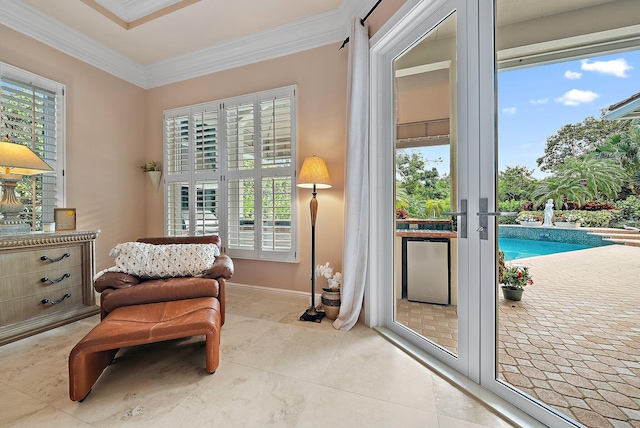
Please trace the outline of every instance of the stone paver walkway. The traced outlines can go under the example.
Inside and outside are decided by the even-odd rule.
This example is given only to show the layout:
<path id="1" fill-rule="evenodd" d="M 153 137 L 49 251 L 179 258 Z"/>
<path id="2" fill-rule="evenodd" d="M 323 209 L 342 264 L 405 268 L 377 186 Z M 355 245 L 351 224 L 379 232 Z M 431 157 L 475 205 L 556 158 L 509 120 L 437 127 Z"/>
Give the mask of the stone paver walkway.
<path id="1" fill-rule="evenodd" d="M 499 372 L 502 379 L 589 427 L 640 427 L 640 248 L 617 245 L 518 260 L 512 263 L 529 266 L 535 283 L 528 287 L 521 302 L 499 300 Z"/>

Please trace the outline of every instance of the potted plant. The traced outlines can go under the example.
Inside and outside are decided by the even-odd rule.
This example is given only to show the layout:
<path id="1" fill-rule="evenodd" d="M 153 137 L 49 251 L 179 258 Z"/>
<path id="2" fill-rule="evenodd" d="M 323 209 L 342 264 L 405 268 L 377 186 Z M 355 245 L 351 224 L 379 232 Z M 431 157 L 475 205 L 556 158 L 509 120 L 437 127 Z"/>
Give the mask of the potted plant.
<path id="1" fill-rule="evenodd" d="M 341 301 L 340 300 L 340 288 L 342 280 L 342 276 L 340 272 L 333 273 L 333 269 L 329 266 L 329 262 L 327 262 L 323 265 L 317 265 L 315 271 L 315 276 L 318 277 L 322 276 L 326 278 L 329 286 L 326 288 L 322 288 L 323 292 L 321 298 L 326 317 L 332 320 L 336 319 L 339 313 Z"/>
<path id="2" fill-rule="evenodd" d="M 138 166 L 139 169 L 147 174 L 156 190 L 158 190 L 162 173 L 157 161 L 152 161 Z"/>
<path id="3" fill-rule="evenodd" d="M 509 266 L 504 268 L 500 281 L 504 298 L 508 300 L 519 301 L 521 300 L 525 286 L 534 284 L 528 267 L 524 266 Z"/>
<path id="4" fill-rule="evenodd" d="M 557 227 L 564 228 L 576 228 L 581 226 L 582 219 L 579 215 L 571 212 L 565 214 L 561 214 L 556 217 L 555 224 Z"/>
<path id="5" fill-rule="evenodd" d="M 529 213 L 520 213 L 516 219 L 521 225 L 526 226 L 540 226 L 542 223 L 540 216 L 531 214 Z"/>

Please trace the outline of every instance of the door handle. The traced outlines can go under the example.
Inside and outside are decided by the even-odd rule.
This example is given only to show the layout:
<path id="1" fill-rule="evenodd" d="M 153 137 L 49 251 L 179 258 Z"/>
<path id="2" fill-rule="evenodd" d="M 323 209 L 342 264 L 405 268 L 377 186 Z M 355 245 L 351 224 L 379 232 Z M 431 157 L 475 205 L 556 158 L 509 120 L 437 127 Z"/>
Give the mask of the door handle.
<path id="1" fill-rule="evenodd" d="M 460 199 L 460 212 L 443 212 L 444 215 L 459 216 L 460 220 L 458 224 L 459 232 L 459 238 L 468 238 L 467 227 L 467 199 Z"/>
<path id="2" fill-rule="evenodd" d="M 484 240 L 488 240 L 488 217 L 491 216 L 496 217 L 505 216 L 517 216 L 518 212 L 488 212 L 488 198 L 480 198 L 479 205 L 480 211 L 476 214 L 480 217 L 479 220 L 479 227 L 477 230 L 480 234 L 480 239 Z"/>

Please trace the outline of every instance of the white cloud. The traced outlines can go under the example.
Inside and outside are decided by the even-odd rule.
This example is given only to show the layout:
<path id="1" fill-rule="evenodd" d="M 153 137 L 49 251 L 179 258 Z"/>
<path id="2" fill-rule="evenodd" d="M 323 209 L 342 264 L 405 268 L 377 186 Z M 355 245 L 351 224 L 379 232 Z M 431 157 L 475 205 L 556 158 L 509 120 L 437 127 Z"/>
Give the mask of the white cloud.
<path id="1" fill-rule="evenodd" d="M 599 94 L 591 91 L 585 91 L 576 89 L 572 89 L 564 94 L 560 97 L 556 98 L 555 101 L 567 106 L 577 106 L 584 103 L 588 103 L 593 101 L 599 97 Z"/>
<path id="2" fill-rule="evenodd" d="M 517 112 L 517 108 L 515 107 L 510 107 L 502 109 L 502 112 L 507 115 L 515 115 Z"/>
<path id="3" fill-rule="evenodd" d="M 580 79 L 582 75 L 582 73 L 581 72 L 571 71 L 572 70 L 568 70 L 564 73 L 564 77 L 567 79 L 574 80 Z"/>
<path id="4" fill-rule="evenodd" d="M 545 104 L 548 102 L 549 98 L 547 96 L 547 98 L 532 100 L 530 100 L 530 104 L 534 105 L 538 105 Z"/>
<path id="5" fill-rule="evenodd" d="M 617 59 L 608 61 L 596 61 L 592 63 L 589 63 L 589 60 L 581 60 L 581 69 L 585 71 L 594 71 L 603 74 L 612 75 L 618 77 L 625 78 L 629 76 L 626 72 L 634 68 L 628 64 L 624 58 Z"/>

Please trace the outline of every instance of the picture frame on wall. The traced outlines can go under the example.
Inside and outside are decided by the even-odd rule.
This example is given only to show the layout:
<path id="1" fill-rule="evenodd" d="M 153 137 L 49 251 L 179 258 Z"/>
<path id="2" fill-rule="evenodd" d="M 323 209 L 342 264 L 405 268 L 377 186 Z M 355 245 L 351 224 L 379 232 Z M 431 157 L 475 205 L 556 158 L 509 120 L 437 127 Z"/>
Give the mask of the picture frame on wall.
<path id="1" fill-rule="evenodd" d="M 67 231 L 76 229 L 76 208 L 54 208 L 54 213 L 55 231 Z"/>

